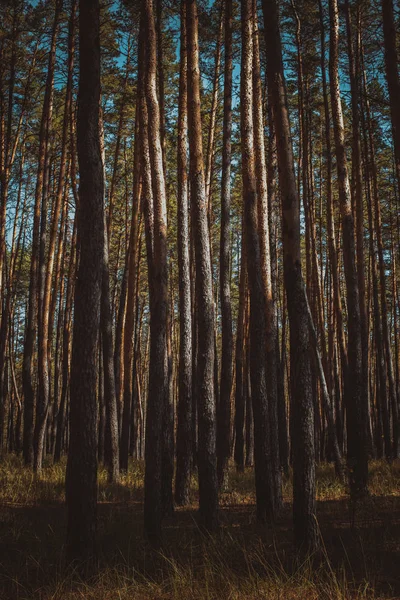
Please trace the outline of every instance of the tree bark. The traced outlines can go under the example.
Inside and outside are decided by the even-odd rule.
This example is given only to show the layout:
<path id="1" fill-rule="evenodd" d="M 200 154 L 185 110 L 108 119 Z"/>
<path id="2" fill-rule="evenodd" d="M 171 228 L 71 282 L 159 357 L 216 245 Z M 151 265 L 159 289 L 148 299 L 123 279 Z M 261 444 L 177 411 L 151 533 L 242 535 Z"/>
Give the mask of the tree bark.
<path id="1" fill-rule="evenodd" d="M 221 489 L 227 486 L 228 462 L 230 456 L 231 420 L 231 396 L 233 372 L 232 366 L 233 350 L 232 317 L 230 283 L 231 247 L 230 239 L 231 235 L 230 217 L 231 207 L 231 142 L 232 118 L 232 4 L 229 0 L 225 0 L 224 43 L 225 54 L 224 77 L 224 111 L 222 163 L 221 198 L 220 267 L 220 287 L 222 334 L 220 395 L 217 416 L 217 439 L 218 481 Z"/>
<path id="2" fill-rule="evenodd" d="M 187 176 L 187 49 L 186 26 L 186 3 L 182 0 L 181 5 L 180 71 L 178 129 L 178 150 L 177 163 L 178 175 L 178 249 L 180 332 L 179 357 L 178 410 L 176 460 L 175 500 L 178 505 L 185 505 L 189 503 L 192 449 L 192 337 L 190 265 L 189 246 L 190 242 L 189 231 L 188 187 Z"/>
<path id="3" fill-rule="evenodd" d="M 97 366 L 97 356 L 100 322 L 101 292 L 104 267 L 104 179 L 101 149 L 100 101 L 100 0 L 81 0 L 79 4 L 79 35 L 80 55 L 79 98 L 77 124 L 77 141 L 80 179 L 77 229 L 79 254 L 79 262 L 75 293 L 70 398 L 70 437 L 66 481 L 66 494 L 68 518 L 67 531 L 67 561 L 77 563 L 85 570 L 94 558 L 97 517 L 97 406 L 96 392 L 98 371 Z"/>
<path id="4" fill-rule="evenodd" d="M 150 169 L 153 197 L 154 224 L 153 235 L 153 253 L 149 268 L 152 284 L 149 288 L 150 298 L 150 351 L 149 382 L 146 419 L 145 457 L 145 494 L 144 507 L 145 529 L 150 539 L 158 540 L 161 535 L 162 503 L 162 445 L 163 413 L 169 402 L 167 351 L 168 274 L 167 253 L 167 219 L 166 196 L 160 128 L 160 114 L 157 93 L 157 70 L 156 37 L 152 0 L 144 0 L 142 5 L 144 34 L 148 44 L 145 80 L 145 93 L 148 116 L 148 142 L 150 163 L 142 165 L 144 169 Z M 145 199 L 149 201 L 149 193 Z"/>
<path id="5" fill-rule="evenodd" d="M 311 381 L 310 346 L 307 307 L 303 291 L 303 282 L 301 264 L 299 199 L 297 192 L 283 69 L 278 9 L 276 0 L 263 0 L 268 81 L 271 92 L 274 122 L 276 131 L 279 179 L 281 189 L 284 275 L 290 330 L 290 363 L 292 422 L 296 422 L 296 428 L 292 428 L 293 482 L 293 512 L 295 545 L 306 552 L 313 551 L 318 547 L 317 525 L 315 509 L 315 459 L 314 436 L 314 413 Z"/>
<path id="6" fill-rule="evenodd" d="M 339 14 L 337 0 L 330 0 L 330 85 L 339 193 L 339 199 L 342 221 L 343 255 L 347 297 L 348 331 L 348 369 L 345 375 L 345 396 L 347 435 L 347 457 L 350 489 L 353 498 L 367 494 L 368 468 L 367 441 L 365 416 L 366 412 L 364 404 L 366 400 L 363 396 L 362 346 L 360 306 L 356 262 L 354 225 L 344 137 L 344 127 L 340 93 L 339 74 L 338 66 L 339 60 L 338 44 L 339 40 Z"/>
<path id="7" fill-rule="evenodd" d="M 197 0 L 186 0 L 188 56 L 188 119 L 190 162 L 191 209 L 195 251 L 196 271 L 197 336 L 198 343 L 196 385 L 196 394 L 198 405 L 198 457 L 200 517 L 203 526 L 210 531 L 216 528 L 218 519 L 218 492 L 216 454 L 216 412 L 214 390 L 214 304 L 212 290 L 212 272 L 208 228 L 203 156 L 200 105 L 200 87 Z"/>

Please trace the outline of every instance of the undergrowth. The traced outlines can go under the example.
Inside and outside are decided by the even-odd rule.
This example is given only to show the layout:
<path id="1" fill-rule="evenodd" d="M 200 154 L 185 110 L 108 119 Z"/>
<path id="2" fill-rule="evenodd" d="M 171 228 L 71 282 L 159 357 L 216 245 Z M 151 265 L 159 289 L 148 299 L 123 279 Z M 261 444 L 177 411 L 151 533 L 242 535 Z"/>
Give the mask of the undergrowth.
<path id="1" fill-rule="evenodd" d="M 283 484 L 284 508 L 276 525 L 258 525 L 255 516 L 254 474 L 251 468 L 240 474 L 232 468 L 227 489 L 221 495 L 221 529 L 215 536 L 205 536 L 197 527 L 197 484 L 194 477 L 190 504 L 165 521 L 163 545 L 156 551 L 146 543 L 142 530 L 143 464 L 136 461 L 130 464 L 128 474 L 122 476 L 118 484 L 108 485 L 106 470 L 99 469 L 99 553 L 96 574 L 83 582 L 76 573 L 66 571 L 64 564 L 65 515 L 64 494 L 65 460 L 56 466 L 47 461 L 41 474 L 36 476 L 15 456 L 3 456 L 0 461 L 0 600 L 76 600 L 80 599 L 97 600 L 158 600 L 253 600 L 257 599 L 296 600 L 330 600 L 400 598 L 400 582 L 398 578 L 400 503 L 400 465 L 374 461 L 370 464 L 370 496 L 358 505 L 352 518 L 346 487 L 336 479 L 332 465 L 319 465 L 317 471 L 317 507 L 322 553 L 301 563 L 293 552 L 291 522 L 291 502 L 292 486 L 290 477 Z"/>

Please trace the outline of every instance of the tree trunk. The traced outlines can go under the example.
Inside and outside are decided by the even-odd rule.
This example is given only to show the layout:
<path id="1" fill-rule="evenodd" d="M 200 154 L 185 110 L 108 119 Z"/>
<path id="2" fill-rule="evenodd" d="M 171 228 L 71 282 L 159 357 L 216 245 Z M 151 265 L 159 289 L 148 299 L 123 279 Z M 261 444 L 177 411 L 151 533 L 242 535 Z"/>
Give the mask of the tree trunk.
<path id="1" fill-rule="evenodd" d="M 178 410 L 176 461 L 175 500 L 178 505 L 184 505 L 189 503 L 192 449 L 192 337 L 190 265 L 189 246 L 190 242 L 189 231 L 188 187 L 187 178 L 187 50 L 186 27 L 186 7 L 185 0 L 181 0 L 181 7 L 180 76 L 179 91 L 178 139 L 178 233 L 179 302 L 180 328 Z"/>
<path id="2" fill-rule="evenodd" d="M 271 93 L 276 133 L 279 175 L 282 203 L 282 218 L 284 275 L 290 330 L 290 362 L 292 422 L 296 422 L 296 427 L 292 428 L 293 482 L 293 512 L 295 544 L 305 552 L 313 551 L 318 547 L 317 524 L 315 509 L 315 460 L 314 437 L 314 414 L 311 379 L 309 327 L 306 302 L 304 297 L 301 265 L 299 200 L 296 186 L 288 111 L 286 97 L 282 57 L 278 10 L 276 0 L 263 0 L 268 81 Z"/>
<path id="3" fill-rule="evenodd" d="M 196 394 L 198 405 L 198 457 L 200 517 L 203 526 L 210 531 L 216 528 L 218 517 L 218 492 L 216 454 L 216 413 L 214 389 L 214 306 L 212 290 L 212 272 L 208 228 L 203 156 L 200 105 L 200 87 L 197 0 L 186 0 L 188 56 L 188 127 L 189 133 L 191 202 L 192 224 L 195 250 L 196 272 L 197 334 L 198 345 L 196 383 Z"/>
<path id="4" fill-rule="evenodd" d="M 221 378 L 219 404 L 217 414 L 217 441 L 218 481 L 221 489 L 227 486 L 228 462 L 230 456 L 231 418 L 232 365 L 233 353 L 232 315 L 230 285 L 231 245 L 230 243 L 231 229 L 230 222 L 231 200 L 231 141 L 232 117 L 232 4 L 229 0 L 225 0 L 225 40 L 224 44 L 225 52 L 224 81 L 224 112 L 223 135 L 221 192 L 221 223 L 220 246 L 220 288 L 222 332 L 221 367 Z"/>
<path id="5" fill-rule="evenodd" d="M 104 266 L 104 186 L 101 147 L 100 104 L 100 0 L 81 0 L 79 4 L 79 62 L 80 66 L 78 115 L 77 120 L 77 141 L 80 179 L 77 229 L 79 254 L 79 262 L 75 294 L 70 396 L 70 439 L 66 479 L 66 495 L 68 516 L 67 533 L 67 558 L 68 562 L 77 561 L 84 568 L 91 563 L 95 553 L 97 514 L 97 409 L 96 391 L 98 370 L 97 365 L 97 356 L 100 322 L 101 295 Z"/>
<path id="6" fill-rule="evenodd" d="M 169 402 L 167 351 L 168 274 L 167 253 L 167 219 L 166 196 L 160 128 L 160 114 L 157 93 L 157 70 L 156 37 L 152 0 L 144 0 L 142 7 L 144 34 L 148 44 L 146 52 L 147 59 L 145 79 L 145 92 L 148 116 L 148 141 L 150 164 L 144 161 L 143 170 L 150 169 L 153 194 L 154 227 L 153 234 L 153 254 L 149 269 L 152 285 L 149 286 L 150 300 L 150 351 L 149 382 L 146 419 L 145 464 L 145 494 L 144 507 L 145 529 L 150 539 L 159 540 L 161 533 L 162 505 L 162 445 L 163 413 Z M 150 200 L 148 193 L 144 200 Z"/>
<path id="7" fill-rule="evenodd" d="M 362 347 L 360 305 L 356 263 L 354 226 L 344 136 L 344 128 L 340 92 L 338 64 L 339 60 L 338 44 L 339 40 L 339 16 L 337 0 L 330 0 L 330 84 L 336 157 L 340 207 L 342 220 L 343 250 L 343 255 L 347 297 L 348 331 L 348 370 L 345 376 L 345 396 L 347 435 L 347 455 L 350 489 L 353 498 L 367 494 L 368 465 L 365 404 L 367 400 L 363 395 Z"/>
<path id="8" fill-rule="evenodd" d="M 277 348 L 277 325 L 273 294 L 270 241 L 267 177 L 267 169 L 265 153 L 264 121 L 260 66 L 259 36 L 256 12 L 257 4 L 254 0 L 253 73 L 253 89 L 254 99 L 253 110 L 254 132 L 255 164 L 257 199 L 257 210 L 262 280 L 265 308 L 265 343 L 266 385 L 269 423 L 271 474 L 272 479 L 274 503 L 276 508 L 280 508 L 282 504 L 281 473 L 279 451 L 278 417 Z"/>

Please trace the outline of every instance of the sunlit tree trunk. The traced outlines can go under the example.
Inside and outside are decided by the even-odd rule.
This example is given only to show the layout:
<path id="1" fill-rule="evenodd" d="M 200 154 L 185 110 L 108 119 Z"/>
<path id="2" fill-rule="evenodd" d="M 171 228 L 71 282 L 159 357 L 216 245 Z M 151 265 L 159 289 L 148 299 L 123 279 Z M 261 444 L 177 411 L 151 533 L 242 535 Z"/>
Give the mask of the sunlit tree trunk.
<path id="1" fill-rule="evenodd" d="M 265 315 L 266 310 L 262 277 L 256 178 L 253 117 L 254 97 L 252 75 L 254 67 L 253 56 L 253 35 L 254 21 L 253 0 L 241 0 L 242 42 L 241 73 L 241 139 L 243 194 L 247 265 L 250 299 L 250 375 L 254 425 L 255 472 L 256 482 L 257 516 L 260 521 L 274 517 L 275 505 L 274 483 L 272 473 L 271 447 L 266 380 L 265 358 L 267 349 Z"/>
<path id="2" fill-rule="evenodd" d="M 190 183 L 192 226 L 195 250 L 196 278 L 197 340 L 196 392 L 198 411 L 198 458 L 200 517 L 202 523 L 206 529 L 213 530 L 217 526 L 218 496 L 216 453 L 216 411 L 214 389 L 214 305 L 212 289 L 212 272 L 208 228 L 203 156 L 202 132 L 200 108 L 200 87 L 197 0 L 186 0 L 188 63 L 188 119 L 190 162 Z"/>
<path id="3" fill-rule="evenodd" d="M 231 247 L 230 239 L 231 235 L 230 217 L 231 207 L 231 142 L 232 120 L 232 3 L 228 0 L 225 2 L 224 43 L 225 55 L 224 78 L 224 111 L 221 190 L 221 223 L 220 246 L 220 285 L 222 336 L 220 393 L 217 417 L 218 480 L 220 488 L 227 485 L 228 462 L 230 455 L 231 421 L 231 405 L 233 344 L 230 281 Z"/>
<path id="4" fill-rule="evenodd" d="M 190 242 L 189 231 L 188 185 L 187 176 L 187 51 L 186 28 L 186 7 L 185 0 L 181 1 L 180 73 L 178 128 L 178 154 L 177 158 L 178 180 L 178 249 L 180 332 L 179 355 L 178 411 L 176 461 L 175 502 L 179 505 L 186 505 L 189 501 L 192 449 L 192 330 L 190 265 L 189 246 Z"/>

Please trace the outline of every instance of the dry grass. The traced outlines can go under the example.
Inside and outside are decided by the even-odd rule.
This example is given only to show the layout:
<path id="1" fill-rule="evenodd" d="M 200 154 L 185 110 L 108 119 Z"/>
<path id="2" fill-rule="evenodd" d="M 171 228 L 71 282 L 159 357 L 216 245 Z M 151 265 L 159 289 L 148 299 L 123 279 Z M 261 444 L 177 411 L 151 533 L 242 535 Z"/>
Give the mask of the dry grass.
<path id="1" fill-rule="evenodd" d="M 237 599 L 325 600 L 400 598 L 400 464 L 371 463 L 370 497 L 355 507 L 351 507 L 344 486 L 338 482 L 330 465 L 321 465 L 318 470 L 317 498 L 319 523 L 323 550 L 322 557 L 299 565 L 292 551 L 291 511 L 291 481 L 284 482 L 285 506 L 276 526 L 260 526 L 255 519 L 254 479 L 251 469 L 240 475 L 232 470 L 229 487 L 221 497 L 221 529 L 215 536 L 205 536 L 198 529 L 196 519 L 196 483 L 193 479 L 192 504 L 165 521 L 163 546 L 156 552 L 145 543 L 142 528 L 143 464 L 132 463 L 128 474 L 118 485 L 108 486 L 104 470 L 99 471 L 99 553 L 97 574 L 90 581 L 82 582 L 76 573 L 66 572 L 64 566 L 65 509 L 64 504 L 64 481 L 65 463 L 56 466 L 46 465 L 41 476 L 37 477 L 23 467 L 18 457 L 3 457 L 0 463 L 0 599 L 77 600 L 151 599 L 176 600 Z"/>

